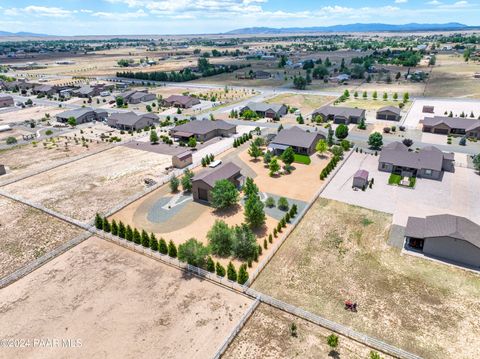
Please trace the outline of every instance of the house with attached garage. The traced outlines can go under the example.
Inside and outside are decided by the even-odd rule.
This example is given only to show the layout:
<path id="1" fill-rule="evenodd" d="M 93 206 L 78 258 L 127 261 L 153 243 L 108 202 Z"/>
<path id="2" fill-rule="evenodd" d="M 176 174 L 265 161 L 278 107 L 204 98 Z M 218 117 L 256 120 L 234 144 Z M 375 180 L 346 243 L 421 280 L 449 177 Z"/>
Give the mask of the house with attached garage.
<path id="1" fill-rule="evenodd" d="M 108 116 L 108 112 L 105 110 L 89 108 L 90 107 L 83 107 L 81 108 L 65 111 L 56 115 L 57 121 L 63 123 L 68 123 L 70 118 L 74 118 L 77 125 L 89 122 L 96 121 L 104 121 Z"/>
<path id="2" fill-rule="evenodd" d="M 193 107 L 194 106 L 200 104 L 200 100 L 197 98 L 192 96 L 176 95 L 172 95 L 163 100 L 163 104 L 166 106 L 171 107 L 184 108 L 184 109 Z"/>
<path id="3" fill-rule="evenodd" d="M 0 95 L 0 108 L 5 107 L 13 106 L 14 104 L 14 100 L 12 96 L 6 95 Z"/>
<path id="4" fill-rule="evenodd" d="M 377 110 L 376 117 L 376 119 L 382 120 L 395 121 L 399 121 L 401 118 L 401 112 L 400 108 L 392 106 L 387 106 L 381 108 Z"/>
<path id="5" fill-rule="evenodd" d="M 279 118 L 283 116 L 287 113 L 287 106 L 282 104 L 274 104 L 260 103 L 250 102 L 244 107 L 240 109 L 240 114 L 248 110 L 255 112 L 259 117 L 266 118 Z"/>
<path id="6" fill-rule="evenodd" d="M 425 218 L 409 217 L 405 231 L 406 244 L 406 248 L 419 251 L 428 256 L 441 259 L 475 268 L 480 268 L 480 226 L 466 218 L 448 214 L 428 216 Z"/>
<path id="7" fill-rule="evenodd" d="M 454 172 L 454 153 L 446 153 L 433 146 L 425 147 L 417 151 L 410 151 L 407 146 L 400 142 L 393 142 L 383 148 L 379 157 L 379 163 L 378 170 L 388 172 L 406 177 L 417 177 L 438 180 L 442 179 L 444 171 L 450 172 Z"/>
<path id="8" fill-rule="evenodd" d="M 150 113 L 144 114 L 137 114 L 133 112 L 113 113 L 108 119 L 107 124 L 112 127 L 119 129 L 119 130 L 132 131 L 140 130 L 154 125 L 159 123 L 159 117 L 155 114 Z"/>
<path id="9" fill-rule="evenodd" d="M 170 135 L 174 138 L 181 141 L 188 141 L 191 137 L 195 137 L 197 141 L 205 142 L 216 137 L 230 137 L 236 133 L 236 125 L 231 124 L 221 120 L 217 120 L 213 121 L 209 120 L 195 120 L 176 126 L 170 130 Z"/>
<path id="10" fill-rule="evenodd" d="M 226 163 L 214 168 L 209 168 L 204 170 L 193 177 L 192 182 L 192 189 L 193 199 L 196 201 L 200 201 L 211 202 L 211 191 L 214 187 L 216 182 L 222 180 L 227 180 L 234 184 L 237 188 L 244 184 L 244 178 L 241 173 L 241 168 L 231 162 Z"/>
<path id="11" fill-rule="evenodd" d="M 366 111 L 363 109 L 344 107 L 340 107 L 327 105 L 320 108 L 316 110 L 312 113 L 312 119 L 320 115 L 325 121 L 332 121 L 336 124 L 341 124 L 360 123 L 361 119 L 365 119 L 365 115 Z"/>
<path id="12" fill-rule="evenodd" d="M 325 136 L 317 132 L 308 132 L 296 126 L 288 129 L 282 129 L 271 141 L 268 146 L 269 150 L 277 154 L 281 153 L 289 147 L 293 149 L 295 153 L 301 154 L 312 155 L 316 150 L 316 145 L 320 139 L 325 139 Z"/>
<path id="13" fill-rule="evenodd" d="M 422 131 L 427 132 L 439 134 L 452 135 L 465 136 L 472 138 L 480 139 L 480 120 L 472 118 L 468 118 L 458 117 L 460 118 L 450 117 L 436 116 L 431 118 L 429 117 L 424 118 L 423 123 Z"/>
<path id="14" fill-rule="evenodd" d="M 125 103 L 134 104 L 138 104 L 142 102 L 146 102 L 155 100 L 156 99 L 156 95 L 152 93 L 148 93 L 148 91 L 146 90 L 136 91 L 138 90 L 131 90 L 133 91 L 129 91 L 121 93 L 118 97 L 124 98 L 123 99 Z"/>

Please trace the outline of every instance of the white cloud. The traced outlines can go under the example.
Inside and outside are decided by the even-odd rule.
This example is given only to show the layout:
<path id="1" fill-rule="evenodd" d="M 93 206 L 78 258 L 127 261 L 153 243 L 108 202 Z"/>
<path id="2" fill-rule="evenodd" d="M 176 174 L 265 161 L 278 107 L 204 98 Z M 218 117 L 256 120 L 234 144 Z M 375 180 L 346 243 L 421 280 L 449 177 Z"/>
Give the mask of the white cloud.
<path id="1" fill-rule="evenodd" d="M 59 18 L 64 17 L 71 16 L 73 12 L 71 11 L 56 7 L 50 7 L 30 5 L 24 8 L 10 8 L 5 10 L 4 14 L 8 16 L 18 16 L 26 14 L 39 17 L 52 17 Z"/>
<path id="2" fill-rule="evenodd" d="M 115 20 L 130 20 L 135 19 L 140 17 L 144 17 L 149 16 L 141 9 L 135 12 L 122 12 L 124 13 L 116 12 L 96 12 L 92 14 L 92 16 L 99 17 L 104 19 Z"/>
<path id="3" fill-rule="evenodd" d="M 440 5 L 443 3 L 437 0 L 433 0 L 428 2 L 427 3 L 427 4 L 432 5 Z"/>
<path id="4" fill-rule="evenodd" d="M 466 8 L 470 6 L 470 3 L 467 1 L 457 1 L 457 2 L 450 4 L 441 4 L 438 6 L 439 8 L 448 9 L 459 9 Z"/>
<path id="5" fill-rule="evenodd" d="M 409 1 L 407 0 L 395 0 L 396 5 L 397 4 L 401 4 L 406 3 Z"/>

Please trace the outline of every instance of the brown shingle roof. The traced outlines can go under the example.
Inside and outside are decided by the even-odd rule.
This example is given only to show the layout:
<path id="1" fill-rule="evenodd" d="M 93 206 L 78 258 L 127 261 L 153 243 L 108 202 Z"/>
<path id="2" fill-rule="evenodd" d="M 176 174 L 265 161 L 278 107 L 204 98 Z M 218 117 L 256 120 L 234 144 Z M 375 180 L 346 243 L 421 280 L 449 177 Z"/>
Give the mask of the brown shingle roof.
<path id="1" fill-rule="evenodd" d="M 424 147 L 417 152 L 409 151 L 407 146 L 400 142 L 393 142 L 383 148 L 380 155 L 379 162 L 389 163 L 397 166 L 408 167 L 418 169 L 428 169 L 437 171 L 441 171 L 443 166 L 444 153 L 437 148 L 433 146 Z"/>
<path id="2" fill-rule="evenodd" d="M 181 125 L 176 126 L 171 130 L 174 134 L 178 132 L 184 132 L 193 134 L 198 135 L 203 135 L 216 130 L 230 130 L 236 127 L 236 125 L 230 124 L 222 120 L 217 120 L 213 121 L 209 120 L 194 120 Z"/>
<path id="3" fill-rule="evenodd" d="M 216 168 L 206 169 L 199 173 L 200 174 L 195 175 L 192 181 L 202 181 L 209 185 L 210 187 L 214 187 L 215 183 L 220 180 L 228 179 L 240 173 L 241 169 L 238 166 L 231 162 L 226 162 L 228 163 L 223 164 Z"/>
<path id="4" fill-rule="evenodd" d="M 424 118 L 423 123 L 424 127 L 425 126 L 433 127 L 438 125 L 443 124 L 449 127 L 449 128 L 462 129 L 466 131 L 471 131 L 480 128 L 480 120 L 470 118 L 454 117 L 436 116 L 433 117 L 428 117 Z"/>
<path id="5" fill-rule="evenodd" d="M 277 144 L 287 146 L 292 146 L 297 147 L 308 148 L 319 139 L 322 135 L 316 132 L 307 132 L 300 128 L 296 126 L 288 129 L 282 129 L 274 139 L 270 142 L 273 144 Z"/>

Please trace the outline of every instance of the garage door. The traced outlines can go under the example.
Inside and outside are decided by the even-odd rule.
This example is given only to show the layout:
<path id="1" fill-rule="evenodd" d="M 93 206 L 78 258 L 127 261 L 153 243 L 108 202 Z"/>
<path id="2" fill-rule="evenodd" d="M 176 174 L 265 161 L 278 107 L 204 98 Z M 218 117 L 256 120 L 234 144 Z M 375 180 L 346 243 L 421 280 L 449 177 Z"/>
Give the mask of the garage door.
<path id="1" fill-rule="evenodd" d="M 434 129 L 434 133 L 439 134 L 448 134 L 448 129 Z"/>

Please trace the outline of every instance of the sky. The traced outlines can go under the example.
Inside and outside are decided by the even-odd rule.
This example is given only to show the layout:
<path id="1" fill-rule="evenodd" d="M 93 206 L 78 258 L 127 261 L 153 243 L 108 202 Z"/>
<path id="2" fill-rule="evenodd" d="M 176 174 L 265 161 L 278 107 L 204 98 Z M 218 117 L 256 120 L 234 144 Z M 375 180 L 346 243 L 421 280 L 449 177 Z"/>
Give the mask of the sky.
<path id="1" fill-rule="evenodd" d="M 352 0 L 348 1 L 298 0 L 61 0 L 0 0 L 0 31 L 18 32 L 22 31 L 56 35 L 124 35 L 147 34 L 193 34 L 218 33 L 246 27 L 303 27 L 358 23 L 375 23 L 403 24 L 412 22 L 425 23 L 435 23 L 458 22 L 468 25 L 480 25 L 480 0 Z"/>

